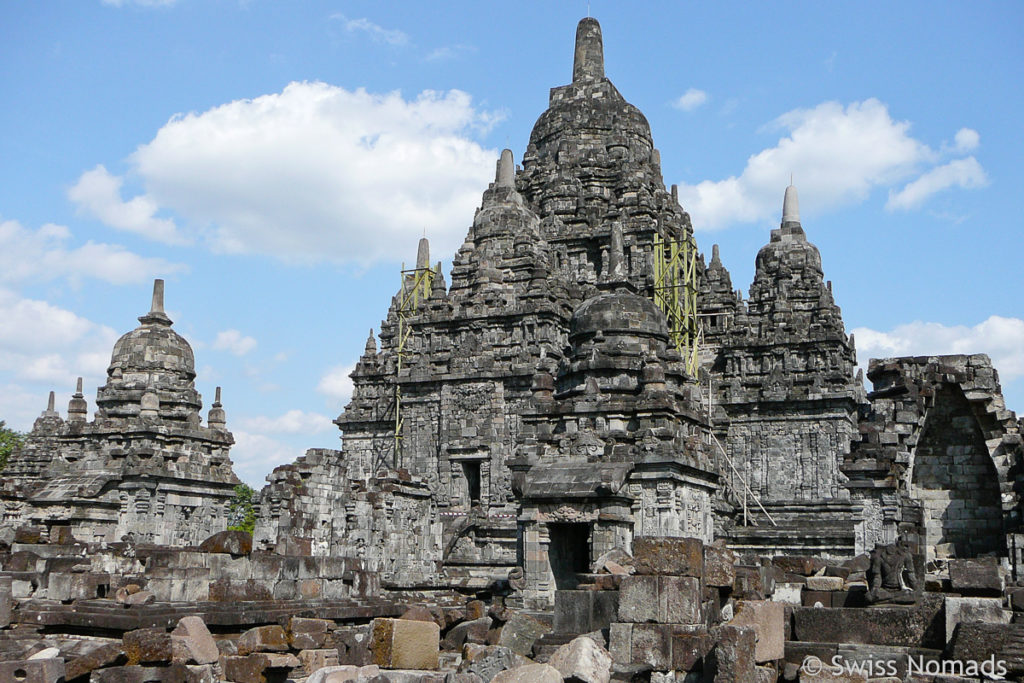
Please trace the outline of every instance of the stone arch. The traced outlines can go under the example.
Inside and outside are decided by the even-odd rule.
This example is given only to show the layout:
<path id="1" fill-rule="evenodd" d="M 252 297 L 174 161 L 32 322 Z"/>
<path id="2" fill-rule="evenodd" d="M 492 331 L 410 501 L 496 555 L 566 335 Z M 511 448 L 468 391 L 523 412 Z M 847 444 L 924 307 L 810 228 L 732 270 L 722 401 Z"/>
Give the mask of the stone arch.
<path id="1" fill-rule="evenodd" d="M 986 442 L 985 434 L 973 408 L 961 387 L 951 382 L 934 386 L 934 395 L 925 414 L 908 475 L 911 497 L 920 501 L 922 506 L 921 529 L 926 547 L 931 548 L 940 543 L 953 543 L 957 557 L 972 557 L 991 552 L 1006 553 L 1006 547 L 1000 489 L 1000 478 Z"/>

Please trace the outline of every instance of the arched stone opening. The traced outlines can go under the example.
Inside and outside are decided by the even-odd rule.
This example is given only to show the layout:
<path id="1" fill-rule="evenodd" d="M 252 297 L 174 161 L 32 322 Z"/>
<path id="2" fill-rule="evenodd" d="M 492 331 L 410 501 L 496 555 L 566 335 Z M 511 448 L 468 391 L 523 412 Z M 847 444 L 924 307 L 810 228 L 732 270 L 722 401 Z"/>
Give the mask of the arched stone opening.
<path id="1" fill-rule="evenodd" d="M 987 448 L 982 430 L 963 391 L 957 385 L 945 384 L 936 388 L 932 406 L 929 410 L 915 450 L 911 476 L 911 497 L 922 502 L 922 530 L 929 557 L 937 544 L 953 543 L 957 557 L 974 557 L 991 552 L 1006 553 L 998 475 Z"/>

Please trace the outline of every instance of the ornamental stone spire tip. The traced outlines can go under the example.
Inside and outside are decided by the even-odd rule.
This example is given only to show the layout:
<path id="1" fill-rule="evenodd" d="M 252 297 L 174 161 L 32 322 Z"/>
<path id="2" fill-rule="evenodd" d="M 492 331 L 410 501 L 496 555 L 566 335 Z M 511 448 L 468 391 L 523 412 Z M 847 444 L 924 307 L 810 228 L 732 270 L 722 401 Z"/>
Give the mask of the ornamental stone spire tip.
<path id="1" fill-rule="evenodd" d="M 416 269 L 419 270 L 425 269 L 430 267 L 429 241 L 426 237 L 422 237 L 419 241 L 418 245 L 416 265 Z"/>
<path id="2" fill-rule="evenodd" d="M 505 187 L 509 188 L 514 187 L 514 177 L 515 169 L 512 150 L 506 148 L 502 152 L 498 164 L 496 183 L 496 187 Z"/>
<path id="3" fill-rule="evenodd" d="M 604 78 L 603 41 L 599 22 L 590 16 L 579 21 L 576 34 L 573 74 L 573 83 Z"/>
<path id="4" fill-rule="evenodd" d="M 172 321 L 166 314 L 164 308 L 164 279 L 155 279 L 154 281 L 151 308 L 150 312 L 138 319 L 144 324 L 150 324 L 171 325 Z"/>
<path id="5" fill-rule="evenodd" d="M 800 221 L 798 199 L 797 191 L 794 185 L 790 184 L 785 190 L 782 223 L 792 222 L 799 223 Z"/>

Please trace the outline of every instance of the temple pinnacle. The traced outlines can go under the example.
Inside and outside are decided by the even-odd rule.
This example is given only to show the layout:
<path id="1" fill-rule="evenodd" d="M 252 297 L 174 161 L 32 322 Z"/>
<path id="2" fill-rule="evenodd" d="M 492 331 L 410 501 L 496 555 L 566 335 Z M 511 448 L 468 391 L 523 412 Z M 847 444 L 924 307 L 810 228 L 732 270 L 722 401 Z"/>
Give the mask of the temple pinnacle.
<path id="1" fill-rule="evenodd" d="M 782 223 L 792 222 L 799 223 L 800 221 L 798 199 L 796 188 L 791 184 L 785 189 Z"/>
<path id="2" fill-rule="evenodd" d="M 514 177 L 515 169 L 512 151 L 506 148 L 502 152 L 498 164 L 496 183 L 496 187 L 514 187 Z"/>
<path id="3" fill-rule="evenodd" d="M 599 21 L 588 16 L 579 22 L 576 35 L 573 75 L 573 83 L 584 81 L 604 78 L 603 42 Z"/>
<path id="4" fill-rule="evenodd" d="M 711 267 L 723 267 L 720 259 L 719 248 L 719 244 L 713 244 L 712 251 Z"/>
<path id="5" fill-rule="evenodd" d="M 425 237 L 424 237 L 419 240 L 418 247 L 416 265 L 416 269 L 419 270 L 430 268 L 429 240 Z"/>
<path id="6" fill-rule="evenodd" d="M 164 279 L 155 279 L 154 281 L 151 310 L 150 313 L 164 313 Z"/>

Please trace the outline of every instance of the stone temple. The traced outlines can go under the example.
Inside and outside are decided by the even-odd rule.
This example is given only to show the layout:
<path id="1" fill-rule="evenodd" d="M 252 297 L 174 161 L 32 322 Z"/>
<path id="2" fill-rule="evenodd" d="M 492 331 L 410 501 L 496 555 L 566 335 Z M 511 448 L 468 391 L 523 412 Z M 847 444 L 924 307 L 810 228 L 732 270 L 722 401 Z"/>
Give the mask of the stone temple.
<path id="1" fill-rule="evenodd" d="M 401 670 L 378 638 L 397 638 L 396 605 L 428 604 L 445 634 L 441 661 L 406 668 L 449 673 L 373 680 L 486 681 L 479 648 L 504 647 L 542 661 L 588 632 L 609 649 L 613 680 L 681 681 L 702 670 L 716 681 L 756 680 L 794 680 L 792 673 L 812 643 L 865 657 L 887 648 L 906 659 L 916 648 L 948 659 L 983 641 L 1002 654 L 1024 644 L 1010 611 L 1024 605 L 1013 589 L 1022 567 L 1023 424 L 1004 405 L 996 371 L 985 355 L 871 359 L 867 391 L 819 252 L 801 222 L 796 187 L 781 188 L 781 223 L 758 254 L 748 297 L 735 288 L 715 246 L 706 262 L 674 187 L 666 188 L 649 124 L 606 77 L 600 25 L 588 17 L 578 25 L 571 83 L 553 89 L 518 165 L 505 149 L 446 280 L 425 239 L 352 374 L 354 396 L 335 421 L 342 433 L 341 449 L 317 449 L 272 472 L 258 498 L 256 529 L 244 548 L 212 534 L 224 530 L 234 483 L 228 451 L 233 442 L 218 396 L 202 426 L 192 351 L 163 311 L 163 282 L 156 281 L 152 310 L 116 344 L 94 421 L 87 421 L 80 387 L 63 420 L 50 404 L 9 466 L 0 496 L 4 522 L 20 534 L 2 568 L 22 585 L 20 613 L 54 629 L 85 626 L 46 601 L 83 600 L 80 609 L 106 615 L 101 593 L 141 581 L 166 615 L 183 616 L 187 602 L 226 633 L 283 622 L 296 650 L 294 615 L 302 611 L 330 623 L 335 661 L 358 666 L 370 617 L 374 663 Z M 88 548 L 92 579 L 46 581 L 15 576 L 32 540 Z M 250 653 L 278 651 L 223 646 L 216 674 L 234 681 L 269 681 L 279 669 L 299 679 L 318 667 Z M 114 632 L 153 623 L 93 616 L 89 628 Z M 455 626 L 444 610 L 474 596 L 492 603 L 468 608 Z M 264 657 L 257 677 L 238 672 Z M 872 624 L 906 623 L 883 633 Z M 222 602 L 251 605 L 232 612 Z M 867 607 L 891 599 L 899 606 Z"/>

